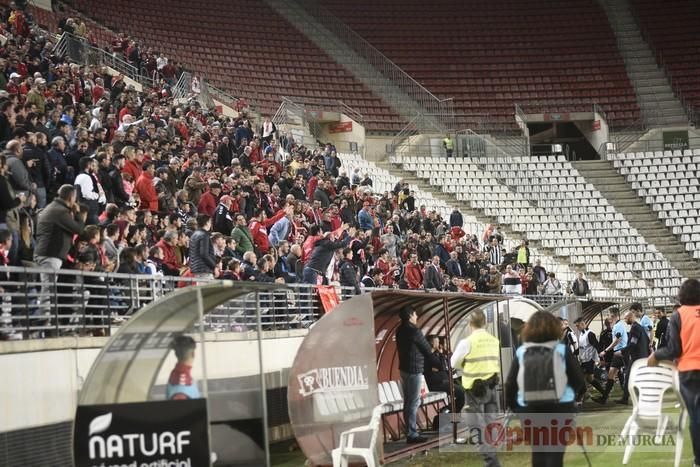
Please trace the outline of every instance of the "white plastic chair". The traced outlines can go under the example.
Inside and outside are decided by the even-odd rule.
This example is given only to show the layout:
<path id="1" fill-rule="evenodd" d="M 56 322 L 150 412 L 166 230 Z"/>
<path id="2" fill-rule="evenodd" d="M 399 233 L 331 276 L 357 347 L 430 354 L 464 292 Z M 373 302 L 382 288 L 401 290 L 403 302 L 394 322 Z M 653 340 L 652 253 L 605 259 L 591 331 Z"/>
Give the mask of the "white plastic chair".
<path id="1" fill-rule="evenodd" d="M 348 467 L 349 458 L 353 456 L 362 458 L 368 467 L 378 467 L 380 464 L 377 449 L 381 420 L 382 406 L 377 406 L 373 409 L 371 419 L 367 425 L 358 427 L 342 432 L 340 436 L 339 447 L 332 451 L 333 467 Z M 369 442 L 367 447 L 359 447 L 354 445 L 356 435 L 362 433 L 369 433 Z"/>
<path id="2" fill-rule="evenodd" d="M 621 437 L 633 437 L 643 428 L 652 428 L 655 432 L 655 441 L 659 443 L 665 432 L 671 415 L 663 413 L 663 402 L 664 395 L 669 389 L 673 389 L 680 406 L 680 414 L 676 425 L 675 467 L 679 467 L 683 448 L 683 441 L 684 429 L 687 416 L 687 411 L 679 389 L 679 378 L 677 369 L 669 363 L 663 362 L 655 367 L 648 367 L 645 359 L 638 359 L 632 365 L 630 372 L 629 389 L 630 397 L 633 403 L 633 411 L 625 424 L 621 433 Z M 635 447 L 633 442 L 629 442 L 624 452 L 623 465 L 627 464 Z"/>

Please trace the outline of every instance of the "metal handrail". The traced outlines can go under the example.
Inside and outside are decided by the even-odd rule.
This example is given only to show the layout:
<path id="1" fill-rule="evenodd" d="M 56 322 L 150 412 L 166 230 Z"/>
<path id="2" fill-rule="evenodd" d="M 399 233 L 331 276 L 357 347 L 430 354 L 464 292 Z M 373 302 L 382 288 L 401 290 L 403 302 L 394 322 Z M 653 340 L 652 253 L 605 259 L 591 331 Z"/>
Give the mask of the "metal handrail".
<path id="1" fill-rule="evenodd" d="M 82 64 L 97 64 L 111 67 L 129 78 L 140 83 L 145 87 L 153 88 L 155 84 L 154 78 L 141 73 L 141 71 L 115 54 L 94 46 L 89 43 L 86 39 L 66 32 L 64 32 L 57 43 L 54 47 L 53 52 L 60 56 L 68 56 L 72 61 Z"/>
<path id="2" fill-rule="evenodd" d="M 55 337 L 68 334 L 88 335 L 100 330 L 102 334 L 109 334 L 112 328 L 149 303 L 178 288 L 216 280 L 143 274 L 100 273 L 61 269 L 57 270 L 23 267 L 0 267 L 0 288 L 2 295 L 0 306 L 0 334 L 7 334 L 12 331 L 24 333 L 26 337 Z M 316 293 L 316 287 L 308 284 L 289 284 L 286 291 L 273 290 L 262 292 L 263 324 L 267 329 L 284 330 L 307 327 L 323 314 Z M 211 331 L 244 331 L 257 325 L 253 303 L 244 297 L 223 304 L 205 317 L 205 327 Z M 532 299 L 545 307 L 570 295 L 540 296 L 513 295 Z M 335 285 L 339 300 L 344 301 L 355 295 L 354 289 Z M 631 297 L 614 297 L 592 294 L 593 298 L 624 303 L 631 301 Z M 660 297 L 671 304 L 672 297 Z M 376 290 L 367 288 L 365 292 Z"/>

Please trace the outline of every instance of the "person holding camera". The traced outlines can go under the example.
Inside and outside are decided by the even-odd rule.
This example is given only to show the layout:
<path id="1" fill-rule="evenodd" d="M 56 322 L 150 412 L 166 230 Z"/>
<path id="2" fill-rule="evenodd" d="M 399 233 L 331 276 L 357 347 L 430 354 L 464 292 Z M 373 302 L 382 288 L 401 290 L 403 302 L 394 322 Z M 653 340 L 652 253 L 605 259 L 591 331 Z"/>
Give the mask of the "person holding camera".
<path id="1" fill-rule="evenodd" d="M 459 342 L 450 360 L 452 368 L 461 369 L 462 375 L 462 386 L 465 392 L 466 410 L 468 414 L 467 421 L 469 426 L 485 428 L 494 420 L 498 413 L 498 397 L 496 389 L 499 380 L 500 366 L 500 351 L 499 340 L 486 330 L 486 316 L 482 310 L 476 310 L 471 313 L 470 322 L 471 334 Z M 495 447 L 482 444 L 478 448 L 486 467 L 496 467 L 500 465 L 495 452 Z"/>

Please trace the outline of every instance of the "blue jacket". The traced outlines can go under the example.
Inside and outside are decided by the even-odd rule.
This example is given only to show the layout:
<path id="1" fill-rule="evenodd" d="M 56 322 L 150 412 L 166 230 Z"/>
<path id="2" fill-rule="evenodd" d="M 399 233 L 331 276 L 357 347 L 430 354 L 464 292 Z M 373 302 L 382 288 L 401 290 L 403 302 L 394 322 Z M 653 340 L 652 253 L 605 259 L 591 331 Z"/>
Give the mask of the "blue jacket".
<path id="1" fill-rule="evenodd" d="M 281 241 L 286 240 L 289 234 L 290 224 L 289 219 L 285 216 L 276 221 L 270 229 L 268 236 L 269 241 L 271 245 L 277 247 Z"/>
<path id="2" fill-rule="evenodd" d="M 360 229 L 365 231 L 374 229 L 374 224 L 372 216 L 366 211 L 363 208 L 358 214 L 358 221 Z"/>

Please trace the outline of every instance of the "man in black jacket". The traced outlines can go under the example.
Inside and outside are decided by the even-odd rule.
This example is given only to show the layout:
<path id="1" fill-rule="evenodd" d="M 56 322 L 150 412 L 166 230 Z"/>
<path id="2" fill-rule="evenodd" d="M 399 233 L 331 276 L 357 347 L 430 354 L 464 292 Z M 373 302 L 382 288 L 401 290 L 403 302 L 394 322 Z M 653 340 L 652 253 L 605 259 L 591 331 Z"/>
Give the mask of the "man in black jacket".
<path id="1" fill-rule="evenodd" d="M 649 357 L 649 338 L 646 330 L 640 325 L 637 319 L 635 311 L 631 309 L 627 311 L 624 317 L 626 324 L 630 326 L 627 349 L 625 370 L 629 371 L 635 360 Z M 625 374 L 625 378 L 622 399 L 616 401 L 617 403 L 625 405 L 629 402 L 629 374 Z"/>
<path id="2" fill-rule="evenodd" d="M 125 156 L 121 154 L 115 154 L 112 160 L 112 164 L 110 165 L 108 174 L 111 180 L 110 186 L 111 186 L 113 198 L 113 202 L 120 207 L 124 207 L 128 204 L 130 197 L 124 189 L 124 186 L 122 178 L 122 170 L 126 162 Z"/>
<path id="3" fill-rule="evenodd" d="M 463 217 L 461 213 L 456 206 L 455 206 L 452 213 L 450 215 L 449 222 L 450 228 L 455 227 L 455 226 L 461 228 L 463 227 Z"/>
<path id="4" fill-rule="evenodd" d="M 439 256 L 434 256 L 431 264 L 426 267 L 424 278 L 424 287 L 427 291 L 428 289 L 443 290 L 444 282 L 440 268 L 440 260 Z"/>
<path id="5" fill-rule="evenodd" d="M 190 268 L 195 277 L 205 279 L 213 279 L 213 275 L 216 264 L 216 260 L 212 243 L 210 238 L 211 222 L 211 218 L 205 214 L 199 214 L 197 217 L 197 229 L 192 236 L 190 240 L 189 252 Z"/>
<path id="6" fill-rule="evenodd" d="M 669 321 L 666 315 L 666 311 L 662 308 L 658 308 L 655 312 L 657 321 L 655 329 L 656 347 L 657 350 L 666 347 L 667 343 L 666 336 Z"/>
<path id="7" fill-rule="evenodd" d="M 416 420 L 417 412 L 420 403 L 420 393 L 422 378 L 426 359 L 431 366 L 440 366 L 440 361 L 433 354 L 432 349 L 422 332 L 416 327 L 417 319 L 417 312 L 412 307 L 403 307 L 399 313 L 401 324 L 396 332 L 396 342 L 399 358 L 399 366 L 404 398 L 403 416 L 407 431 L 407 444 L 424 443 L 427 439 L 418 435 Z"/>
<path id="8" fill-rule="evenodd" d="M 328 233 L 316 242 L 309 258 L 305 265 L 303 272 L 303 282 L 307 284 L 317 285 L 318 275 L 324 276 L 332 258 L 336 250 L 346 247 L 353 236 L 355 232 L 355 228 L 349 228 L 343 235 L 343 239 L 338 241 L 334 241 L 330 238 L 331 234 Z"/>
<path id="9" fill-rule="evenodd" d="M 113 182 L 109 172 L 111 168 L 111 157 L 106 153 L 99 153 L 96 157 L 98 164 L 98 171 L 97 176 L 105 194 L 106 203 L 115 203 L 114 194 Z"/>
<path id="10" fill-rule="evenodd" d="M 361 291 L 357 276 L 357 271 L 353 262 L 353 250 L 347 247 L 342 251 L 343 255 L 340 262 L 339 273 L 340 278 L 339 281 L 341 286 L 353 288 L 355 294 L 359 295 Z"/>

